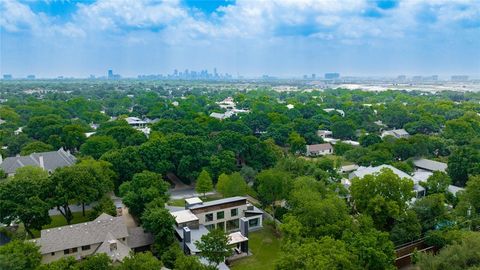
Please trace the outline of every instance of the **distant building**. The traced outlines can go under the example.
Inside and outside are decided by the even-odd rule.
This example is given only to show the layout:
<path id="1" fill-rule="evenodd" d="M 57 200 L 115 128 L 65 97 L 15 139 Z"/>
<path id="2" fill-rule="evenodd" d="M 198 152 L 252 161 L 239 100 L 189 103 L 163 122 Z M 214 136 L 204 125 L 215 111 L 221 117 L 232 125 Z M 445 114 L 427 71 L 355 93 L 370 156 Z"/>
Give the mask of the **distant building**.
<path id="1" fill-rule="evenodd" d="M 320 144 L 308 145 L 306 147 L 306 156 L 321 156 L 331 154 L 333 154 L 334 150 L 333 146 L 329 143 L 322 143 L 324 144 Z"/>
<path id="2" fill-rule="evenodd" d="M 328 138 L 332 138 L 333 134 L 333 132 L 328 130 L 317 130 L 317 136 L 323 138 L 323 139 Z"/>
<path id="3" fill-rule="evenodd" d="M 11 74 L 4 74 L 3 76 L 3 80 L 11 80 L 13 78 Z"/>
<path id="4" fill-rule="evenodd" d="M 469 80 L 469 76 L 463 75 L 453 75 L 455 76 L 451 76 L 451 81 L 458 82 L 462 82 L 467 81 Z"/>
<path id="5" fill-rule="evenodd" d="M 335 111 L 341 115 L 343 117 L 345 117 L 345 112 L 343 110 L 331 108 L 327 108 L 322 110 L 328 113 Z"/>
<path id="6" fill-rule="evenodd" d="M 340 74 L 338 73 L 325 73 L 324 76 L 325 79 L 328 80 L 335 80 L 340 78 Z"/>
<path id="7" fill-rule="evenodd" d="M 108 79 L 113 79 L 114 75 L 113 72 L 114 71 L 110 69 L 109 71 L 108 69 L 108 76 L 107 74 Z"/>
<path id="8" fill-rule="evenodd" d="M 49 173 L 52 173 L 58 168 L 74 165 L 76 161 L 76 157 L 71 154 L 70 151 L 65 151 L 62 147 L 57 151 L 45 152 L 37 153 L 33 153 L 27 156 L 23 156 L 9 157 L 4 160 L 3 161 L 0 154 L 0 168 L 6 173 L 10 176 L 13 176 L 18 168 L 29 166 L 36 166 L 41 168 Z"/>
<path id="9" fill-rule="evenodd" d="M 397 78 L 398 81 L 406 81 L 406 75 L 399 75 Z"/>
<path id="10" fill-rule="evenodd" d="M 114 262 L 122 261 L 126 257 L 130 256 L 131 251 L 142 251 L 149 250 L 152 243 L 153 245 L 153 236 L 149 233 L 145 233 L 142 227 L 127 227 L 123 216 L 115 217 L 103 213 L 93 221 L 89 222 L 42 230 L 39 238 L 30 240 L 40 246 L 40 252 L 42 255 L 42 263 L 49 263 L 68 256 L 72 256 L 79 261 L 87 256 L 104 253 Z"/>
<path id="11" fill-rule="evenodd" d="M 411 135 L 404 129 L 393 129 L 395 130 L 391 130 L 383 131 L 381 135 L 381 138 L 383 138 L 387 136 L 392 136 L 396 138 L 407 138 Z"/>
<path id="12" fill-rule="evenodd" d="M 28 75 L 26 78 L 30 80 L 35 80 L 36 76 L 35 78 L 35 75 Z"/>

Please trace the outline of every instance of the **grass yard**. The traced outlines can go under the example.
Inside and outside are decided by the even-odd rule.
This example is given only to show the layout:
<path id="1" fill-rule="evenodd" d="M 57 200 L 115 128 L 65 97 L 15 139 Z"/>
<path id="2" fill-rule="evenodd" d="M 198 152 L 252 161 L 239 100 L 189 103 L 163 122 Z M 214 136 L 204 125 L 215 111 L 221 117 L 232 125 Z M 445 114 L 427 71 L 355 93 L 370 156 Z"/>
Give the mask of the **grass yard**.
<path id="1" fill-rule="evenodd" d="M 185 205 L 185 199 L 177 199 L 175 200 L 170 200 L 170 201 L 166 203 L 171 206 L 184 207 Z M 224 198 L 223 197 L 223 196 L 219 194 L 216 194 L 212 195 L 207 195 L 206 198 L 203 198 L 203 196 L 200 196 L 200 199 L 205 202 Z"/>
<path id="2" fill-rule="evenodd" d="M 239 260 L 232 263 L 231 269 L 236 270 L 263 270 L 274 269 L 275 261 L 279 257 L 280 247 L 280 239 L 275 236 L 270 226 L 265 226 L 262 230 L 249 233 L 249 247 L 253 255 Z"/>

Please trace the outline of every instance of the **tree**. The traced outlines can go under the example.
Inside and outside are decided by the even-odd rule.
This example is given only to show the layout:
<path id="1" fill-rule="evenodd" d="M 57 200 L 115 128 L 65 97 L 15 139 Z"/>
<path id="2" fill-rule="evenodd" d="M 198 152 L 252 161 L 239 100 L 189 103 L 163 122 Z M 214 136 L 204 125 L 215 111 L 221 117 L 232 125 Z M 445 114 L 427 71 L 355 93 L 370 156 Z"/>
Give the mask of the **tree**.
<path id="1" fill-rule="evenodd" d="M 102 155 L 100 159 L 108 162 L 112 164 L 112 168 L 117 174 L 114 185 L 116 193 L 119 187 L 123 182 L 131 180 L 134 174 L 139 173 L 146 169 L 139 152 L 138 148 L 134 147 L 126 147 L 117 150 L 113 150 L 106 153 Z"/>
<path id="2" fill-rule="evenodd" d="M 459 202 L 455 210 L 459 215 L 472 220 L 476 217 L 480 216 L 480 176 L 471 176 L 466 185 L 465 191 L 458 194 Z M 480 225 L 480 220 L 475 224 Z"/>
<path id="3" fill-rule="evenodd" d="M 230 256 L 232 253 L 231 247 L 229 245 L 229 238 L 223 230 L 215 229 L 206 234 L 202 236 L 200 241 L 196 240 L 195 244 L 201 252 L 201 256 L 205 258 L 212 264 L 216 267 L 222 262 L 224 261 L 226 257 Z"/>
<path id="4" fill-rule="evenodd" d="M 79 270 L 106 270 L 115 269 L 113 268 L 111 260 L 106 253 L 100 253 L 100 254 L 96 254 L 89 256 L 88 256 L 77 263 L 77 267 L 75 267 Z"/>
<path id="5" fill-rule="evenodd" d="M 1 223 L 8 224 L 18 219 L 22 222 L 27 233 L 33 238 L 32 229 L 40 230 L 43 225 L 49 224 L 51 220 L 48 213 L 50 206 L 47 201 L 47 196 L 48 174 L 39 167 L 25 166 L 25 167 L 17 169 L 15 177 L 0 181 L 0 219 Z"/>
<path id="6" fill-rule="evenodd" d="M 306 149 L 306 143 L 305 139 L 296 132 L 294 131 L 295 132 L 291 132 L 288 139 L 288 144 L 290 145 L 290 149 L 291 153 L 297 154 L 301 154 L 305 153 Z"/>
<path id="7" fill-rule="evenodd" d="M 340 240 L 336 240 L 330 237 L 324 237 L 316 241 L 314 238 L 307 239 L 301 243 L 294 242 L 286 244 L 282 249 L 282 255 L 275 266 L 275 270 L 306 269 L 312 270 L 315 269 L 346 269 L 344 270 L 362 269 L 358 264 L 357 256 L 348 251 L 346 244 Z"/>
<path id="8" fill-rule="evenodd" d="M 53 146 L 50 145 L 40 141 L 34 141 L 29 143 L 28 143 L 23 146 L 21 152 L 19 153 L 23 156 L 26 156 L 31 154 L 34 153 L 46 152 L 51 151 L 53 150 Z"/>
<path id="9" fill-rule="evenodd" d="M 86 138 L 85 134 L 86 130 L 83 126 L 76 124 L 70 124 L 72 125 L 67 125 L 63 127 L 61 134 L 62 141 L 64 146 L 68 149 L 74 151 L 76 150 L 85 142 Z"/>
<path id="10" fill-rule="evenodd" d="M 261 171 L 257 176 L 257 191 L 261 201 L 263 205 L 270 205 L 272 209 L 272 213 L 274 221 L 274 226 L 276 226 L 275 215 L 276 205 L 277 201 L 288 198 L 288 193 L 291 187 L 290 175 L 285 172 L 272 169 Z"/>
<path id="11" fill-rule="evenodd" d="M 413 181 L 405 178 L 401 179 L 391 170 L 387 168 L 383 168 L 379 174 L 375 175 L 365 175 L 362 179 L 354 178 L 350 189 L 356 210 L 360 212 L 369 215 L 373 218 L 375 226 L 379 229 L 384 230 L 390 229 L 394 220 L 400 216 L 405 210 L 407 206 L 407 202 L 413 197 Z"/>
<path id="12" fill-rule="evenodd" d="M 332 124 L 330 128 L 333 134 L 334 138 L 343 139 L 354 139 L 355 135 L 355 127 L 353 123 L 351 121 L 347 120 L 340 120 L 342 121 L 337 121 Z"/>
<path id="13" fill-rule="evenodd" d="M 124 259 L 122 263 L 115 269 L 122 270 L 144 270 L 161 269 L 163 265 L 161 261 L 160 261 L 154 256 L 149 252 L 145 252 L 143 253 L 134 253 L 131 255 L 125 258 Z"/>
<path id="14" fill-rule="evenodd" d="M 105 195 L 99 200 L 97 204 L 92 207 L 92 212 L 90 212 L 89 217 L 90 220 L 93 220 L 103 213 L 104 213 L 108 214 L 112 216 L 116 216 L 117 213 L 115 205 L 112 199 L 107 195 Z"/>
<path id="15" fill-rule="evenodd" d="M 442 194 L 446 194 L 448 191 L 448 187 L 451 183 L 451 179 L 450 178 L 446 173 L 438 171 L 435 171 L 427 180 L 427 182 L 420 182 L 420 183 L 426 190 L 428 195 L 429 194 L 435 194 L 437 193 Z"/>
<path id="16" fill-rule="evenodd" d="M 412 208 L 416 213 L 419 219 L 421 224 L 424 231 L 428 230 L 433 229 L 438 222 L 447 219 L 446 215 L 447 211 L 445 205 L 445 198 L 444 194 L 431 194 L 416 201 Z"/>
<path id="17" fill-rule="evenodd" d="M 421 237 L 422 227 L 417 216 L 415 212 L 411 210 L 408 210 L 396 220 L 394 225 L 390 233 L 390 239 L 397 245 L 413 241 Z"/>
<path id="18" fill-rule="evenodd" d="M 417 265 L 420 270 L 445 270 L 480 269 L 480 233 L 476 232 L 469 235 L 469 237 L 465 237 L 460 239 L 440 250 L 439 254 L 421 253 L 420 252 Z"/>
<path id="19" fill-rule="evenodd" d="M 198 257 L 194 256 L 187 256 L 182 253 L 176 260 L 173 269 L 180 270 L 203 270 L 203 269 L 207 270 L 208 268 L 199 261 Z"/>
<path id="20" fill-rule="evenodd" d="M 364 135 L 359 138 L 359 142 L 361 146 L 366 147 L 379 143 L 383 142 L 382 141 L 381 137 L 375 134 L 367 134 L 369 135 Z"/>
<path id="21" fill-rule="evenodd" d="M 167 193 L 169 186 L 162 178 L 159 174 L 147 171 L 143 171 L 134 175 L 131 181 L 127 181 L 120 186 L 120 195 L 122 196 L 124 204 L 128 207 L 131 214 L 137 217 L 141 217 L 143 212 L 145 209 L 147 204 L 158 198 L 162 199 L 164 202 L 168 200 L 168 193 Z"/>
<path id="22" fill-rule="evenodd" d="M 480 174 L 480 152 L 479 150 L 467 147 L 460 147 L 451 154 L 448 159 L 448 165 L 447 172 L 450 177 L 455 183 L 457 185 L 463 187 L 468 179 L 469 174 Z"/>
<path id="23" fill-rule="evenodd" d="M 93 136 L 89 138 L 88 138 L 85 143 L 81 145 L 80 150 L 81 154 L 87 156 L 91 156 L 95 159 L 99 159 L 103 154 L 111 150 L 116 149 L 118 148 L 118 144 L 114 138 L 107 136 Z"/>
<path id="24" fill-rule="evenodd" d="M 220 175 L 217 184 L 217 191 L 223 195 L 223 197 L 244 196 L 246 193 L 247 189 L 247 185 L 241 174 L 237 172 L 228 176 L 224 174 Z"/>
<path id="25" fill-rule="evenodd" d="M 175 221 L 174 219 L 168 210 L 162 207 L 154 206 L 149 206 L 142 215 L 141 219 L 143 228 L 153 234 L 155 238 L 156 250 L 161 254 L 167 250 L 175 241 L 174 233 L 175 233 L 174 229 Z"/>
<path id="26" fill-rule="evenodd" d="M 205 194 L 208 192 L 213 190 L 213 185 L 212 180 L 209 174 L 206 170 L 202 170 L 197 179 L 196 184 L 196 188 L 195 186 L 196 192 L 203 194 L 204 199 L 205 198 Z"/>
<path id="27" fill-rule="evenodd" d="M 6 245 L 0 246 L 0 269 L 17 270 L 35 270 L 40 264 L 42 257 L 39 251 L 39 246 L 32 242 L 24 241 L 20 240 L 16 240 L 8 243 Z"/>
<path id="28" fill-rule="evenodd" d="M 247 166 L 243 166 L 241 170 L 240 169 L 240 173 L 247 183 L 252 183 L 255 179 L 256 176 L 258 172 L 251 167 Z"/>

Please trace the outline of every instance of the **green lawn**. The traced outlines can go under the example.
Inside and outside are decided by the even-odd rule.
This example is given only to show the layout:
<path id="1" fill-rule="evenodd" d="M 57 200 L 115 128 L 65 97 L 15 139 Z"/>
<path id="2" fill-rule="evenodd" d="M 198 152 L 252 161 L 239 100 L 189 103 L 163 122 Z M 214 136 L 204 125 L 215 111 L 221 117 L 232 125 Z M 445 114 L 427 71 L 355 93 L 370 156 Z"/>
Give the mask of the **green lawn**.
<path id="1" fill-rule="evenodd" d="M 53 215 L 55 216 L 51 216 L 51 223 L 42 227 L 42 229 L 46 229 L 58 227 L 67 225 L 67 223 L 65 219 L 62 215 Z M 89 213 L 93 210 L 86 210 L 85 212 L 85 216 L 86 217 L 82 216 L 82 212 L 77 212 L 73 213 L 73 219 L 70 224 L 76 224 L 91 221 L 88 219 Z M 36 238 L 40 236 L 40 231 L 32 230 L 34 231 L 32 231 Z"/>
<path id="2" fill-rule="evenodd" d="M 166 203 L 171 206 L 184 207 L 185 205 L 185 199 L 177 199 L 175 200 L 170 200 L 170 201 Z M 207 195 L 206 198 L 200 197 L 201 200 L 205 202 L 219 199 L 223 198 L 222 195 L 218 194 L 213 194 L 215 195 Z"/>
<path id="3" fill-rule="evenodd" d="M 249 247 L 253 255 L 245 258 L 240 259 L 232 263 L 231 269 L 236 270 L 263 270 L 274 269 L 274 265 L 276 260 L 279 256 L 280 248 L 280 239 L 274 235 L 272 230 L 269 226 L 265 226 L 262 230 L 249 233 Z"/>

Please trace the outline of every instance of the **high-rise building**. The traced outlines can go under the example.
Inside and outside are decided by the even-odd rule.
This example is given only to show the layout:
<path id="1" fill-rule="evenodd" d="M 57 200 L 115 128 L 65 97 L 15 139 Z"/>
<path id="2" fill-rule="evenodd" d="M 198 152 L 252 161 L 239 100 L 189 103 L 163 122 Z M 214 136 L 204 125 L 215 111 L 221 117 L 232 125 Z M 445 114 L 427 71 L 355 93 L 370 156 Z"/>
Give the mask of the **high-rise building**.
<path id="1" fill-rule="evenodd" d="M 10 74 L 4 74 L 3 76 L 3 80 L 11 80 L 12 79 L 12 75 Z"/>
<path id="2" fill-rule="evenodd" d="M 316 78 L 316 74 L 313 73 L 311 76 L 313 80 L 314 79 Z"/>
<path id="3" fill-rule="evenodd" d="M 324 78 L 328 80 L 333 80 L 338 79 L 340 78 L 340 74 L 338 73 L 325 73 Z"/>
<path id="4" fill-rule="evenodd" d="M 113 70 L 109 69 L 111 70 L 108 70 L 108 79 L 113 79 L 114 77 Z"/>
<path id="5" fill-rule="evenodd" d="M 36 76 L 35 78 L 35 75 L 29 75 L 28 74 L 27 79 L 31 80 L 35 80 Z"/>
<path id="6" fill-rule="evenodd" d="M 406 79 L 406 75 L 399 75 L 397 78 L 398 81 L 405 81 Z"/>

